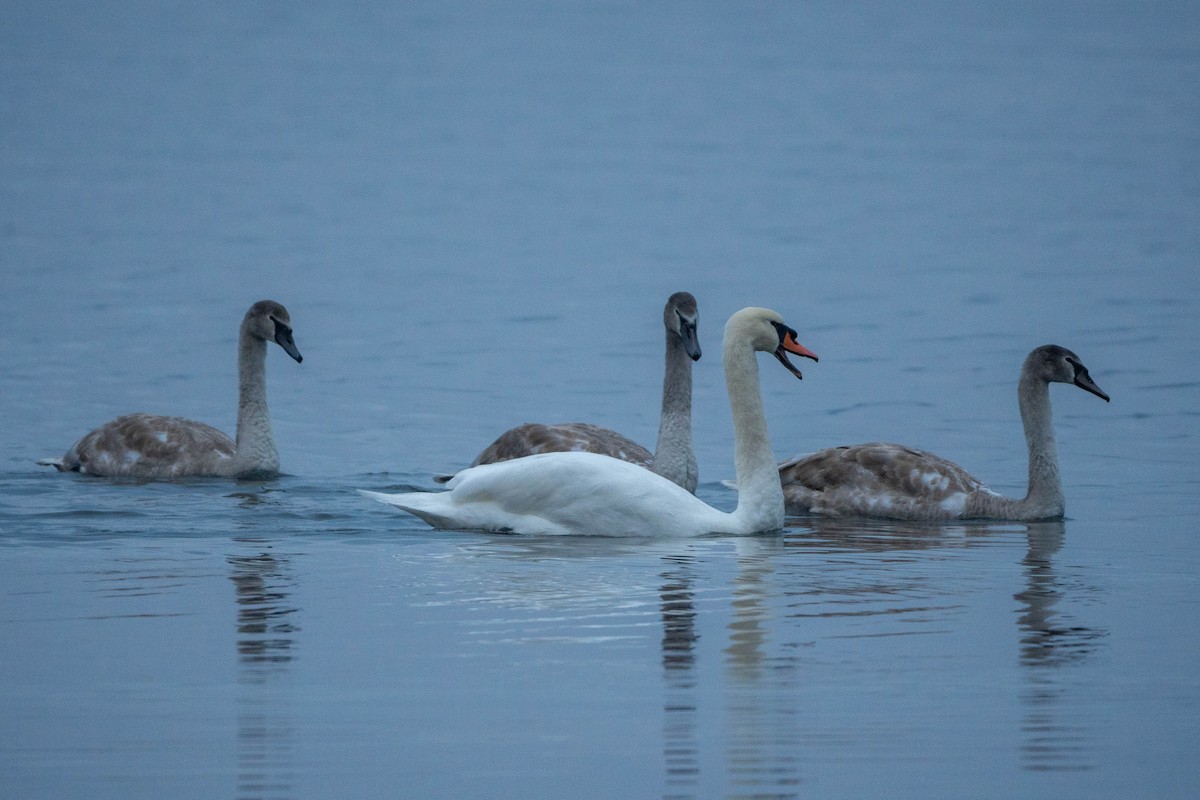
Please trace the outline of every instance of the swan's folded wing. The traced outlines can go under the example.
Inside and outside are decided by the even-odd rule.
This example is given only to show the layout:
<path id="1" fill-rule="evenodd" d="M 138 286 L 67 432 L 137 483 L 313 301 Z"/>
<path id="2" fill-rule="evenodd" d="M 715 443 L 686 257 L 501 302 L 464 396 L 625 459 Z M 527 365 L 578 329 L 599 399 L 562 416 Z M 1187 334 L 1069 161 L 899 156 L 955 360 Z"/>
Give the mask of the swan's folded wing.
<path id="1" fill-rule="evenodd" d="M 549 535 L 572 534 L 611 535 L 676 535 L 696 526 L 697 515 L 717 521 L 724 516 L 672 482 L 631 463 L 596 454 L 571 452 L 543 454 L 470 468 L 459 473 L 448 482 L 447 491 L 388 495 L 363 491 L 364 495 L 417 515 L 436 527 L 516 532 Z"/>
<path id="2" fill-rule="evenodd" d="M 622 460 L 585 451 L 545 453 L 472 468 L 458 473 L 447 485 L 459 504 L 479 503 L 494 506 L 515 514 L 545 513 L 570 514 L 578 507 L 592 508 L 601 504 L 598 493 L 610 497 L 620 496 L 633 498 L 650 479 L 642 468 Z"/>

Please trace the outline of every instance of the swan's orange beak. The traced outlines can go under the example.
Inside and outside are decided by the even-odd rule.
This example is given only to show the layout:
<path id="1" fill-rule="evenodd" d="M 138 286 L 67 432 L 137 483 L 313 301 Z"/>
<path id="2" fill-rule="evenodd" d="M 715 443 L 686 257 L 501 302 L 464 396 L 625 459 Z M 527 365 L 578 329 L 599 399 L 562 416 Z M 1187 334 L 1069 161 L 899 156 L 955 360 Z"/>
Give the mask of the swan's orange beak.
<path id="1" fill-rule="evenodd" d="M 788 328 L 781 339 L 779 347 L 773 353 L 782 365 L 799 379 L 803 378 L 802 374 L 790 361 L 787 357 L 788 352 L 817 361 L 820 361 L 817 355 L 796 341 L 795 332 Z"/>
<path id="2" fill-rule="evenodd" d="M 788 351 L 797 355 L 809 358 L 815 361 L 820 361 L 817 355 L 796 341 L 794 337 L 794 332 L 789 330 L 785 336 L 782 346 Z"/>

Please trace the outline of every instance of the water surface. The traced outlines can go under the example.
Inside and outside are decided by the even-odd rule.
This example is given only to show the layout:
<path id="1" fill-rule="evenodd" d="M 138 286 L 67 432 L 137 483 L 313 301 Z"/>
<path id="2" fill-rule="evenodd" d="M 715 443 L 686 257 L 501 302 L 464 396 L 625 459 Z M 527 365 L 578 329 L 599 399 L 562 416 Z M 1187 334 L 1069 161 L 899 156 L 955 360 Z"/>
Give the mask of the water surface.
<path id="1" fill-rule="evenodd" d="M 0 797 L 868 797 L 1194 797 L 1199 790 L 1197 465 L 1200 13 L 1189 3 L 938 3 L 926 5 L 370 3 L 336 6 L 10 3 L 0 15 L 0 409 L 8 430 L 0 454 Z M 1050 341 L 1078 352 L 1112 404 L 1063 385 L 1052 389 L 1069 518 L 1060 523 L 940 526 L 795 519 L 781 535 L 679 541 L 540 538 L 440 531 L 356 495 L 353 489 L 433 488 L 431 474 L 464 466 L 501 430 L 524 421 L 591 420 L 653 444 L 662 366 L 661 304 L 681 288 L 699 298 L 704 357 L 695 367 L 695 428 L 703 500 L 732 509 L 732 435 L 718 357 L 723 320 L 745 304 L 775 307 L 822 358 L 799 382 L 763 358 L 762 387 L 777 455 L 872 439 L 897 440 L 951 457 L 1003 492 L 1020 493 L 1026 466 L 1013 386 L 1024 354 Z M 286 477 L 266 482 L 117 483 L 34 468 L 100 422 L 133 410 L 178 414 L 234 430 L 236 326 L 249 303 L 267 296 L 288 305 L 304 364 L 268 353 L 269 401 Z"/>

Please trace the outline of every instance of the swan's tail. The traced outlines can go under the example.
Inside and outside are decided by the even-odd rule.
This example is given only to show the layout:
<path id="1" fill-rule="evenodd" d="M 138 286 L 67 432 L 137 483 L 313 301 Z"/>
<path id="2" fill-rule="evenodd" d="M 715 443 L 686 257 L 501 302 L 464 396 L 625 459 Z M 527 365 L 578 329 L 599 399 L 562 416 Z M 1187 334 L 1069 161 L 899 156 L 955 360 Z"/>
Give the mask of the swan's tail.
<path id="1" fill-rule="evenodd" d="M 358 489 L 357 491 L 363 496 L 394 507 L 418 517 L 436 528 L 452 527 L 454 521 L 439 513 L 440 509 L 424 506 L 439 503 L 439 499 L 444 493 L 438 492 L 421 492 L 390 494 Z M 423 502 L 432 500 L 432 503 Z"/>
<path id="2" fill-rule="evenodd" d="M 36 460 L 35 464 L 42 466 L 53 466 L 60 472 L 66 470 L 66 466 L 62 458 L 45 458 Z"/>
<path id="3" fill-rule="evenodd" d="M 401 507 L 396 501 L 396 499 L 406 496 L 401 494 L 390 494 L 360 489 L 356 489 L 357 492 L 365 497 L 390 505 Z"/>

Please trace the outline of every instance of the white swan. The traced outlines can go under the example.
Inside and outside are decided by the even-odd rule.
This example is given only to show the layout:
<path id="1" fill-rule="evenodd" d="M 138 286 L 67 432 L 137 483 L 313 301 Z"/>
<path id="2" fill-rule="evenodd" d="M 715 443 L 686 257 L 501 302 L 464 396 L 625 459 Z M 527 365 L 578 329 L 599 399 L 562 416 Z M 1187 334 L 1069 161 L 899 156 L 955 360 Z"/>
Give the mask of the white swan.
<path id="1" fill-rule="evenodd" d="M 698 482 L 698 468 L 693 446 L 691 421 L 692 377 L 691 363 L 702 356 L 697 336 L 698 310 L 695 298 L 686 291 L 672 294 L 664 307 L 663 318 L 666 335 L 666 352 L 659 433 L 654 455 L 636 442 L 608 428 L 581 422 L 552 424 L 528 423 L 509 429 L 478 455 L 471 466 L 494 463 L 540 453 L 577 451 L 597 453 L 637 464 L 658 474 L 694 493 Z M 444 484 L 454 476 L 438 475 L 434 480 Z"/>
<path id="2" fill-rule="evenodd" d="M 671 481 L 628 462 L 588 452 L 545 453 L 466 469 L 451 479 L 446 492 L 389 494 L 359 490 L 366 496 L 414 514 L 437 528 L 472 529 L 536 534 L 693 535 L 713 532 L 743 534 L 781 529 L 784 521 L 784 502 L 776 464 L 773 459 L 759 387 L 755 351 L 772 352 L 797 378 L 802 376 L 786 357 L 787 352 L 815 359 L 815 355 L 796 342 L 796 335 L 774 311 L 751 307 L 733 314 L 725 328 L 723 361 L 734 423 L 736 473 L 743 490 L 732 514 L 714 509 Z"/>
<path id="3" fill-rule="evenodd" d="M 831 516 L 863 516 L 919 520 L 969 519 L 1029 520 L 1062 518 L 1065 508 L 1052 425 L 1048 385 L 1052 382 L 1071 383 L 1109 402 L 1109 397 L 1093 382 L 1081 360 L 1071 351 L 1053 344 L 1035 348 L 1024 361 L 1018 385 L 1018 399 L 1029 455 L 1027 495 L 1020 499 L 1001 496 L 954 463 L 925 452 L 890 443 L 871 443 L 826 449 L 779 465 L 788 514 L 815 514 Z"/>
<path id="4" fill-rule="evenodd" d="M 220 431 L 205 424 L 181 418 L 138 413 L 118 417 L 85 435 L 60 459 L 42 459 L 36 463 L 55 467 L 60 471 L 76 471 L 100 476 L 169 479 L 187 476 L 271 476 L 279 473 L 279 461 L 268 414 L 265 387 L 265 359 L 268 340 L 278 343 L 297 363 L 303 360 L 294 342 L 288 311 L 278 302 L 263 300 L 251 306 L 241 323 L 238 352 L 239 396 L 236 443 Z"/>

